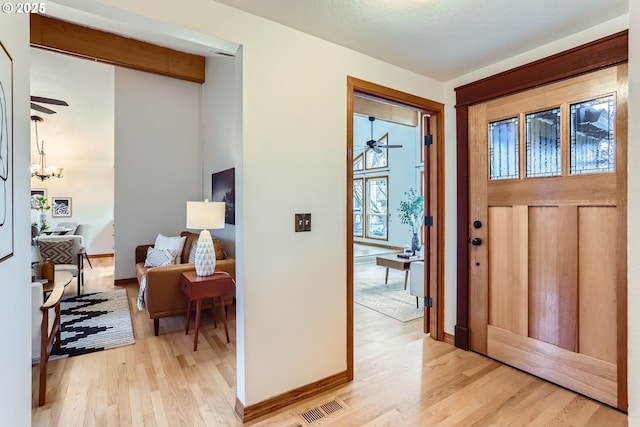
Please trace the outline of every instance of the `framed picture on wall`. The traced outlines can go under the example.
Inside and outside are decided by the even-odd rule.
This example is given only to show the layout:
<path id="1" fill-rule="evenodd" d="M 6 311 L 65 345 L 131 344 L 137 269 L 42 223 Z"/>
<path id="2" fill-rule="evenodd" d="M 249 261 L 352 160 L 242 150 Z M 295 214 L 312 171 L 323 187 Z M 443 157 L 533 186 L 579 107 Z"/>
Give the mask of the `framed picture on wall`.
<path id="1" fill-rule="evenodd" d="M 72 217 L 72 210 L 71 197 L 52 197 L 52 217 Z"/>
<path id="2" fill-rule="evenodd" d="M 225 202 L 225 223 L 235 225 L 235 168 L 231 168 L 223 171 L 212 174 L 212 186 L 211 201 L 218 202 Z"/>
<path id="3" fill-rule="evenodd" d="M 13 203 L 14 197 L 13 168 L 13 90 L 12 59 L 4 45 L 0 41 L 0 263 L 13 255 L 14 247 L 14 208 Z"/>
<path id="4" fill-rule="evenodd" d="M 47 199 L 47 190 L 45 189 L 36 189 L 32 188 L 31 191 L 31 207 L 34 208 L 34 198 L 39 197 L 46 199 Z"/>

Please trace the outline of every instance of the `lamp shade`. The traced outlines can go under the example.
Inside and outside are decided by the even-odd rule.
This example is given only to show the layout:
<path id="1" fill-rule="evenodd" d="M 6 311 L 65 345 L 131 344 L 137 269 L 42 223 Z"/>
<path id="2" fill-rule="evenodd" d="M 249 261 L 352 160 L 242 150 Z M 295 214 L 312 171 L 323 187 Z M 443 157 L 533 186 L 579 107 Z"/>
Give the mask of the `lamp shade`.
<path id="1" fill-rule="evenodd" d="M 192 229 L 201 229 L 200 235 L 195 248 L 195 268 L 197 276 L 208 276 L 214 274 L 216 261 L 215 251 L 211 235 L 208 229 L 217 229 L 224 228 L 225 224 L 225 202 L 209 202 L 205 198 L 205 202 L 187 202 L 187 222 L 186 227 Z"/>
<path id="2" fill-rule="evenodd" d="M 206 201 L 187 201 L 187 215 L 186 227 L 190 229 L 220 229 L 225 227 L 225 202 L 210 202 Z"/>

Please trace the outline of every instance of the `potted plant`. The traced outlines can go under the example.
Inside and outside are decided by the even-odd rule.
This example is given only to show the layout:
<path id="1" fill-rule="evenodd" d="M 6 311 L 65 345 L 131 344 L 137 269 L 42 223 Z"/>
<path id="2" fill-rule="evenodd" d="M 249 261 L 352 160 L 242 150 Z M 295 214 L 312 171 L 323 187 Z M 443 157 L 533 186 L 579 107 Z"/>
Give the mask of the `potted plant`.
<path id="1" fill-rule="evenodd" d="M 45 211 L 50 210 L 51 206 L 48 204 L 48 200 L 42 196 L 33 196 L 31 199 L 31 209 L 39 211 L 38 216 L 37 226 L 38 230 L 38 234 L 40 234 L 48 228 L 48 224 L 47 226 Z"/>
<path id="2" fill-rule="evenodd" d="M 424 215 L 424 197 L 417 194 L 413 188 L 410 188 L 409 191 L 404 193 L 407 198 L 400 202 L 400 206 L 398 209 L 401 223 L 409 225 L 412 233 L 411 249 L 414 255 L 420 247 L 418 232 L 423 221 Z"/>

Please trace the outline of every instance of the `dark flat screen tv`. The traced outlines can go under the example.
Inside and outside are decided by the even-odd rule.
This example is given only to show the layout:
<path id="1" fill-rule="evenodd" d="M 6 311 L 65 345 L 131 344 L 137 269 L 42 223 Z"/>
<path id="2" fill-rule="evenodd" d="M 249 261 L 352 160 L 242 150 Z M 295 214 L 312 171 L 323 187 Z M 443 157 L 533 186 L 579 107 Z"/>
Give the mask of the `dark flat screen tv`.
<path id="1" fill-rule="evenodd" d="M 212 174 L 212 182 L 211 201 L 226 203 L 225 210 L 225 223 L 235 225 L 235 168 L 231 168 L 223 171 Z"/>

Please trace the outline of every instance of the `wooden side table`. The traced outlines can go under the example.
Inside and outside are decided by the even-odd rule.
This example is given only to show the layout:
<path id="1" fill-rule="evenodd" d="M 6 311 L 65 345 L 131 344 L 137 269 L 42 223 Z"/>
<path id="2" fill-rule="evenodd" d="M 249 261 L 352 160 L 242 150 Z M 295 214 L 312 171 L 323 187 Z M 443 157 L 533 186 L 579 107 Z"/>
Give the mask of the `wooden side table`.
<path id="1" fill-rule="evenodd" d="M 406 272 L 405 273 L 404 288 L 406 290 L 407 286 L 410 264 L 416 261 L 423 261 L 423 258 L 419 257 L 413 258 L 405 258 L 399 257 L 395 254 L 393 255 L 383 255 L 376 257 L 376 264 L 386 268 L 385 283 L 386 285 L 388 283 L 389 269 L 390 268 Z"/>
<path id="2" fill-rule="evenodd" d="M 198 338 L 200 323 L 200 318 L 202 303 L 203 299 L 212 298 L 212 304 L 211 311 L 215 323 L 215 304 L 217 299 L 220 304 L 220 312 L 223 320 L 227 342 L 228 344 L 230 341 L 224 303 L 224 296 L 229 295 L 234 295 L 235 291 L 235 283 L 232 277 L 226 272 L 216 272 L 212 275 L 208 276 L 197 276 L 195 271 L 182 272 L 181 284 L 181 288 L 183 292 L 188 299 L 187 316 L 185 332 L 188 336 L 192 305 L 192 301 L 196 301 L 195 333 L 194 340 L 194 351 L 197 351 Z"/>

